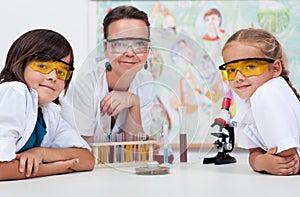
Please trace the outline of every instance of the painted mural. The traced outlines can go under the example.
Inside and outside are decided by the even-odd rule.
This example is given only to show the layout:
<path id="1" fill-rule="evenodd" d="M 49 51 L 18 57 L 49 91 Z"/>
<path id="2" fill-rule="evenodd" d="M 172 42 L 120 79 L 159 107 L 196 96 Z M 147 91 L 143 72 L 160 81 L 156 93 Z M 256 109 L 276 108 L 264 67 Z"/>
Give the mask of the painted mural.
<path id="1" fill-rule="evenodd" d="M 247 1 L 232 0 L 222 1 L 193 1 L 186 0 L 182 1 L 90 1 L 89 15 L 90 33 L 90 50 L 96 53 L 98 57 L 103 57 L 101 24 L 104 16 L 111 9 L 120 5 L 132 5 L 148 13 L 151 25 L 151 52 L 149 56 L 147 69 L 151 72 L 155 80 L 154 86 L 156 104 L 153 110 L 153 119 L 152 132 L 155 133 L 159 128 L 162 116 L 168 121 L 172 142 L 178 144 L 178 136 L 181 129 L 179 109 L 183 105 L 186 109 L 187 119 L 185 128 L 188 134 L 188 142 L 196 144 L 213 142 L 209 134 L 211 130 L 210 126 L 218 112 L 224 96 L 233 96 L 227 85 L 223 82 L 217 68 L 222 63 L 221 50 L 226 39 L 237 30 L 250 27 L 266 29 L 273 33 L 281 42 L 286 52 L 291 79 L 295 87 L 300 91 L 300 55 L 299 51 L 300 35 L 300 4 L 296 1 L 291 0 Z M 234 115 L 234 101 L 231 111 Z"/>

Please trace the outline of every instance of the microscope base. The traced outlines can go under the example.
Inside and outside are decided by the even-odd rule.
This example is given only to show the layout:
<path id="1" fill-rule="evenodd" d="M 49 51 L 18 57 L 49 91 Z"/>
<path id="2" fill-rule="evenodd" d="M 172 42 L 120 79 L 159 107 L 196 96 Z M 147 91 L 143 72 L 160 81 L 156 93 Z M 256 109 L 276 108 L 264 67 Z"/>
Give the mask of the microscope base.
<path id="1" fill-rule="evenodd" d="M 228 164 L 232 163 L 236 163 L 237 160 L 233 157 L 231 156 L 227 153 L 222 152 L 218 152 L 218 154 L 214 157 L 204 158 L 203 163 L 204 164 L 209 164 L 214 163 L 216 165 Z"/>

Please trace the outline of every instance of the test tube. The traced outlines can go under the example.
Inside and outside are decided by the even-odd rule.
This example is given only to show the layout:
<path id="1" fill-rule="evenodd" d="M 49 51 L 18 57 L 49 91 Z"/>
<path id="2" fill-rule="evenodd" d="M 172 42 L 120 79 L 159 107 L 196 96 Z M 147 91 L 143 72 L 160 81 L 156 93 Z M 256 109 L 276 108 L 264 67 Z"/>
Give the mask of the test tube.
<path id="1" fill-rule="evenodd" d="M 137 161 L 141 161 L 142 159 L 142 150 L 143 144 L 139 143 L 143 141 L 143 133 L 139 132 L 137 135 L 137 142 L 136 146 L 137 152 L 136 159 Z"/>
<path id="2" fill-rule="evenodd" d="M 108 151 L 109 151 L 108 155 L 108 159 L 109 163 L 114 163 L 115 159 L 114 158 L 115 153 L 115 149 L 113 145 L 109 145 L 111 146 L 108 146 Z M 109 142 L 114 142 L 116 137 L 116 133 L 111 133 L 110 135 Z"/>
<path id="3" fill-rule="evenodd" d="M 100 146 L 100 163 L 106 163 L 107 161 L 107 147 L 105 146 Z"/>
<path id="4" fill-rule="evenodd" d="M 187 144 L 186 127 L 186 106 L 181 106 L 179 107 L 180 111 L 180 115 L 179 113 L 180 119 L 180 162 L 187 162 Z"/>
<path id="5" fill-rule="evenodd" d="M 147 160 L 152 161 L 153 161 L 153 148 L 154 144 L 149 144 L 148 148 L 149 146 L 149 152 L 148 150 L 149 155 L 149 159 Z"/>
<path id="6" fill-rule="evenodd" d="M 164 154 L 164 164 L 165 164 L 169 163 L 168 158 L 169 154 L 168 145 L 168 126 L 169 125 L 165 124 L 163 126 L 163 138 Z"/>
<path id="7" fill-rule="evenodd" d="M 141 149 L 142 161 L 146 161 L 147 159 L 147 155 L 146 146 L 147 145 L 143 144 Z M 146 137 L 147 139 L 146 135 L 147 134 L 143 134 L 142 141 L 146 141 Z"/>
<path id="8" fill-rule="evenodd" d="M 131 152 L 132 148 L 130 144 L 126 144 L 125 147 L 125 162 L 129 162 L 132 161 Z M 132 141 L 132 134 L 130 133 L 126 133 L 126 139 L 127 143 L 128 141 Z"/>
<path id="9" fill-rule="evenodd" d="M 132 161 L 137 161 L 138 159 L 139 151 L 137 142 L 135 145 L 134 143 L 132 146 Z M 132 141 L 136 142 L 138 141 L 138 135 L 132 133 Z"/>
<path id="10" fill-rule="evenodd" d="M 98 164 L 99 162 L 99 153 L 98 149 L 99 151 L 99 146 L 93 146 L 93 152 L 95 160 L 95 164 Z"/>

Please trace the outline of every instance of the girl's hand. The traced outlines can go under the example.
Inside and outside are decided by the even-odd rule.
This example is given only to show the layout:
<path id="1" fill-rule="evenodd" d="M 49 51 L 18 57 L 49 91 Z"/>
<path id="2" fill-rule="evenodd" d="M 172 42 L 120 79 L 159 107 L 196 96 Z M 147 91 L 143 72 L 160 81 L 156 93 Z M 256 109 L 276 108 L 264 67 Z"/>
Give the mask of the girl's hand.
<path id="1" fill-rule="evenodd" d="M 297 152 L 293 149 L 288 149 L 289 153 L 287 154 L 276 154 L 277 150 L 277 147 L 275 147 L 270 149 L 264 154 L 258 155 L 257 158 L 256 163 L 256 167 L 274 175 L 286 175 L 297 174 L 299 169 L 299 158 Z"/>
<path id="2" fill-rule="evenodd" d="M 21 173 L 25 173 L 25 175 L 26 177 L 35 176 L 38 172 L 40 164 L 43 162 L 44 153 L 43 148 L 37 147 L 39 148 L 33 148 L 23 152 L 16 155 L 16 159 L 19 160 L 19 170 Z"/>
<path id="3" fill-rule="evenodd" d="M 104 97 L 100 103 L 100 105 L 101 115 L 108 114 L 106 115 L 112 116 L 116 116 L 121 111 L 126 108 L 129 108 L 139 103 L 137 96 L 129 92 L 123 91 L 112 91 Z"/>
<path id="4" fill-rule="evenodd" d="M 281 153 L 277 155 L 276 156 L 277 148 L 278 147 L 275 147 L 268 150 L 265 155 L 266 159 L 266 160 L 269 164 L 270 165 L 266 164 L 268 171 L 269 172 L 276 175 L 284 175 L 297 174 L 299 169 L 299 158 L 297 153 L 296 150 L 292 149 L 286 150 L 290 152 L 291 153 L 285 154 L 285 155 Z"/>

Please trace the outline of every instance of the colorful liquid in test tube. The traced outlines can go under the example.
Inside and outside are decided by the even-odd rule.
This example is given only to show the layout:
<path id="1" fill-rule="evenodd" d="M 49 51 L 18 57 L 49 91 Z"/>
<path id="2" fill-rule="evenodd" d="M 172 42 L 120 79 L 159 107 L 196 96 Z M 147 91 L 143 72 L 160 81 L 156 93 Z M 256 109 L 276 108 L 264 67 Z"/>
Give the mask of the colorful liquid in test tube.
<path id="1" fill-rule="evenodd" d="M 180 119 L 180 162 L 187 162 L 187 144 L 186 127 L 186 107 L 184 106 L 180 106 L 180 115 L 179 113 Z"/>
<path id="2" fill-rule="evenodd" d="M 169 149 L 168 148 L 168 125 L 166 124 L 164 124 L 163 129 L 163 136 L 164 140 L 163 138 L 164 148 L 164 163 L 167 164 L 168 162 Z"/>
<path id="3" fill-rule="evenodd" d="M 142 157 L 142 161 L 146 161 L 147 160 L 147 156 L 146 145 L 144 144 L 142 144 L 141 153 Z M 146 135 L 143 135 L 142 139 L 143 137 L 142 141 L 146 141 Z"/>

